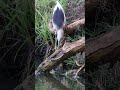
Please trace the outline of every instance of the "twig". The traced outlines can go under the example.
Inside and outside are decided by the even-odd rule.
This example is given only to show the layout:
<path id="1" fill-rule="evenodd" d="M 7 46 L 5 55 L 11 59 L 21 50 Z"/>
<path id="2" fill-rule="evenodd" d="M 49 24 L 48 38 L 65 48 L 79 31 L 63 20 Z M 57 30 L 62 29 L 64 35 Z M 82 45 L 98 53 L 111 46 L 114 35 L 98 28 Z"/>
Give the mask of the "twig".
<path id="1" fill-rule="evenodd" d="M 78 74 L 85 66 L 85 64 L 84 64 L 77 70 L 76 75 L 77 77 L 78 75 Z"/>

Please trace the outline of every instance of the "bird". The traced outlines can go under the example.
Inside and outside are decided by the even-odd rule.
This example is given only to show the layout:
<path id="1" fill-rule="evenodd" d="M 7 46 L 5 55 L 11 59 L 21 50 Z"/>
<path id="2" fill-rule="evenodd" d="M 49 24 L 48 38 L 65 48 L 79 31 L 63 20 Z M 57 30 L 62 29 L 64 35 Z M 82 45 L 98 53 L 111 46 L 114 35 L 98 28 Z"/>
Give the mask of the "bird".
<path id="1" fill-rule="evenodd" d="M 57 45 L 59 49 L 60 45 L 60 43 L 63 38 L 64 40 L 64 32 L 63 27 L 64 27 L 66 22 L 66 18 L 65 13 L 63 8 L 59 2 L 60 1 L 56 1 L 56 4 L 53 10 L 52 21 L 53 30 L 55 34 L 55 50 Z"/>

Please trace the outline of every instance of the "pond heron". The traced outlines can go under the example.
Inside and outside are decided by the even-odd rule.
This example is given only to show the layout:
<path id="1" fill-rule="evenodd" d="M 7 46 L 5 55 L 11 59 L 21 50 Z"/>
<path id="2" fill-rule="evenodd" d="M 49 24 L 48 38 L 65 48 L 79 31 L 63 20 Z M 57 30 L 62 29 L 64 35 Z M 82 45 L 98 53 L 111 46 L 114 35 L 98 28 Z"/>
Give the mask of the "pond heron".
<path id="1" fill-rule="evenodd" d="M 61 41 L 64 37 L 64 33 L 63 28 L 65 24 L 66 20 L 65 14 L 64 10 L 61 5 L 57 0 L 56 3 L 56 4 L 53 10 L 52 22 L 53 28 L 55 35 L 55 49 L 56 49 L 57 44 L 59 49 Z"/>

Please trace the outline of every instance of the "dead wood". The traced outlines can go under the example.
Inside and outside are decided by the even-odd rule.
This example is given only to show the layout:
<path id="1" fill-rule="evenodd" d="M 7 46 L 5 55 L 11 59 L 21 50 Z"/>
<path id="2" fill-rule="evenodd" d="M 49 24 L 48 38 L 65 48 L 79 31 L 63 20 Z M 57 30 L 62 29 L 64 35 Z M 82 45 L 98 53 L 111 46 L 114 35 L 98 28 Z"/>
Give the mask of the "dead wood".
<path id="1" fill-rule="evenodd" d="M 78 28 L 80 26 L 84 26 L 85 22 L 85 18 L 81 19 L 79 19 L 69 24 L 64 26 L 64 30 L 65 34 L 70 34 L 74 32 L 76 28 Z M 49 29 L 49 30 L 53 35 L 54 33 L 52 23 L 51 19 L 48 25 Z"/>
<path id="2" fill-rule="evenodd" d="M 84 64 L 77 70 L 76 75 L 78 75 L 78 73 L 81 73 L 79 72 L 85 68 L 85 64 Z"/>
<path id="3" fill-rule="evenodd" d="M 86 40 L 86 49 L 85 47 L 86 57 L 87 61 L 85 62 L 99 62 L 99 61 L 103 63 L 109 62 L 120 56 L 120 30 L 116 29 L 101 35 L 93 39 Z"/>
<path id="4" fill-rule="evenodd" d="M 81 26 L 84 26 L 85 24 L 85 18 L 79 20 L 77 20 L 74 22 L 70 24 L 65 26 L 65 33 L 68 34 L 72 34 L 75 30 L 77 28 Z"/>
<path id="5" fill-rule="evenodd" d="M 79 40 L 71 43 L 66 42 L 63 46 L 64 47 L 62 47 L 54 52 L 54 53 L 47 58 L 45 58 L 47 59 L 43 61 L 38 67 L 36 71 L 36 75 L 38 72 L 44 72 L 49 71 L 54 68 L 56 67 L 66 59 L 73 55 L 77 54 L 75 53 L 83 52 L 85 47 L 85 38 L 83 38 Z"/>

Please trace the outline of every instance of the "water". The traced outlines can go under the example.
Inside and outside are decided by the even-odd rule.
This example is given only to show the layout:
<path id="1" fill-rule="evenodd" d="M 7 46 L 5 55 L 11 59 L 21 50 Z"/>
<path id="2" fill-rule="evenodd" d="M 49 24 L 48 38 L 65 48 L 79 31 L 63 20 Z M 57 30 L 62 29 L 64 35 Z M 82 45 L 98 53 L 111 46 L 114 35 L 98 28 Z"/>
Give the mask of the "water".
<path id="1" fill-rule="evenodd" d="M 40 76 L 36 77 L 35 86 L 35 90 L 85 90 L 85 85 L 84 84 L 85 82 L 83 78 L 75 79 L 69 77 L 69 78 L 64 77 L 66 76 L 59 76 L 55 75 L 57 76 L 54 75 L 54 76 L 50 74 L 46 74 L 48 75 Z"/>

